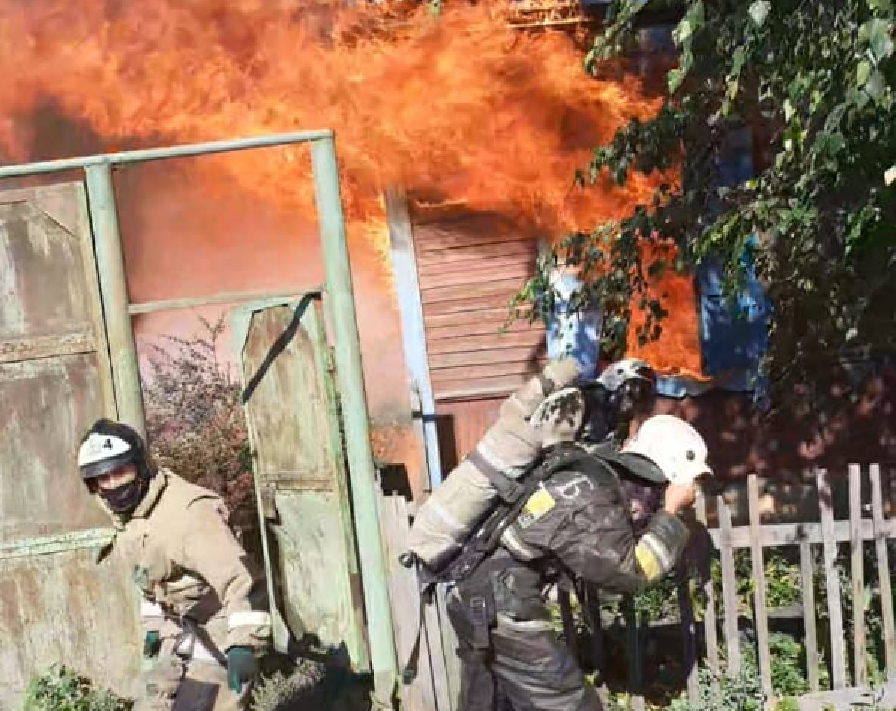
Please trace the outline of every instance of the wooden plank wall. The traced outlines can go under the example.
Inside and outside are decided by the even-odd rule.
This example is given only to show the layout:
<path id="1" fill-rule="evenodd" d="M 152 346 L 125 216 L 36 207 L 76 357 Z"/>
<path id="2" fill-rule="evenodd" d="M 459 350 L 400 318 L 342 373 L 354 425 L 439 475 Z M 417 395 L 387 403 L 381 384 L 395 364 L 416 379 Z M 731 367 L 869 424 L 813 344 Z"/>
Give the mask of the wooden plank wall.
<path id="1" fill-rule="evenodd" d="M 387 581 L 395 631 L 399 667 L 403 668 L 408 661 L 419 630 L 420 644 L 417 676 L 409 685 L 402 684 L 399 692 L 402 711 L 454 711 L 459 689 L 459 661 L 456 655 L 456 641 L 445 611 L 442 591 L 432 603 L 426 606 L 421 629 L 419 585 L 416 573 L 404 567 L 398 562 L 398 558 L 406 549 L 410 528 L 410 504 L 402 495 L 381 495 L 378 500 L 378 511 L 387 567 Z"/>
<path id="2" fill-rule="evenodd" d="M 537 245 L 535 240 L 494 218 L 467 214 L 431 221 L 417 211 L 413 214 L 415 250 L 433 392 L 436 400 L 507 394 L 544 364 L 547 355 L 543 324 L 514 321 L 502 334 L 501 329 L 508 320 L 510 300 L 534 273 Z"/>

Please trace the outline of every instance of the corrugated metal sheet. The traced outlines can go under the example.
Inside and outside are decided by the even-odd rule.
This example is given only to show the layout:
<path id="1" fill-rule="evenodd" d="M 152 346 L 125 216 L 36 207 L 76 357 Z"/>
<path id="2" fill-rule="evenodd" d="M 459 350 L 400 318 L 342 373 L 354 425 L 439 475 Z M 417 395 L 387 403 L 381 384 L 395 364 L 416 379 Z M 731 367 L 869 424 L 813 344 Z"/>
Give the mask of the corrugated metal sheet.
<path id="1" fill-rule="evenodd" d="M 536 242 L 492 217 L 471 216 L 415 225 L 414 238 L 432 388 L 437 401 L 507 393 L 543 364 L 546 351 L 544 330 L 541 325 L 515 322 L 502 332 L 509 315 L 508 307 L 512 297 L 533 274 L 537 251 Z"/>
<path id="2" fill-rule="evenodd" d="M 96 416 L 114 413 L 105 340 L 82 185 L 68 184 L 0 193 L 0 640 L 0 707 L 16 708 L 28 680 L 54 662 L 66 662 L 120 691 L 128 691 L 138 667 L 136 601 L 128 573 L 116 563 L 97 568 L 93 561 L 110 523 L 80 484 L 74 460 L 79 435 Z"/>
<path id="3" fill-rule="evenodd" d="M 328 362 L 328 348 L 323 336 L 318 302 L 313 302 L 302 316 L 302 325 L 283 352 L 271 363 L 246 406 L 246 411 L 259 485 L 273 499 L 275 511 L 267 511 L 276 543 L 271 563 L 282 590 L 283 615 L 293 634 L 300 638 L 304 630 L 315 633 L 324 644 L 337 646 L 345 642 L 352 662 L 359 671 L 369 668 L 363 629 L 361 587 L 353 533 L 344 460 Z M 274 342 L 292 320 L 294 305 L 250 304 L 234 310 L 232 325 L 245 382 L 257 372 Z"/>

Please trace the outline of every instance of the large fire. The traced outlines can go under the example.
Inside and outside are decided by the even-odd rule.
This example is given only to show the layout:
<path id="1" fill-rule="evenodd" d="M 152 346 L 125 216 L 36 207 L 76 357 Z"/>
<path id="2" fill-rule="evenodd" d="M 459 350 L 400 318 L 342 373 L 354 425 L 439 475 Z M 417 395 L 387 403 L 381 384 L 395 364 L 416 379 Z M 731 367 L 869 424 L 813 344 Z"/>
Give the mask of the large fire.
<path id="1" fill-rule="evenodd" d="M 656 180 L 638 175 L 624 188 L 574 189 L 573 172 L 587 163 L 591 149 L 632 116 L 648 116 L 658 105 L 642 95 L 636 77 L 617 82 L 592 80 L 581 69 L 581 52 L 566 35 L 556 32 L 526 33 L 511 29 L 493 5 L 446 5 L 437 19 L 420 7 L 387 29 L 383 9 L 344 9 L 266 0 L 139 0 L 121 3 L 110 0 L 5 0 L 0 11 L 0 148 L 12 160 L 61 157 L 37 141 L 30 120 L 49 101 L 64 117 L 86 125 L 101 138 L 103 150 L 218 139 L 314 128 L 335 129 L 349 240 L 374 240 L 383 249 L 382 189 L 395 184 L 429 200 L 465 201 L 471 209 L 496 211 L 541 234 L 562 235 L 568 228 L 585 229 L 647 200 Z M 254 200 L 314 219 L 313 190 L 305 148 L 286 148 L 202 159 L 189 167 L 202 181 L 235 184 Z M 669 278 L 659 287 L 674 299 L 664 333 L 676 336 L 638 351 L 662 368 L 700 373 L 693 295 L 689 280 Z"/>

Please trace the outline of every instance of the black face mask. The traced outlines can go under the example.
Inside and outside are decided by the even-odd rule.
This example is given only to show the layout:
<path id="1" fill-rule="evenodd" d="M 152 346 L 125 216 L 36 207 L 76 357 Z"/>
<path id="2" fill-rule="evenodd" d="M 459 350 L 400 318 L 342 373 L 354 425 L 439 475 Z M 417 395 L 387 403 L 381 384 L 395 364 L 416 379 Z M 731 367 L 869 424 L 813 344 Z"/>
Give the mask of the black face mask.
<path id="1" fill-rule="evenodd" d="M 128 513 L 134 510 L 142 499 L 145 492 L 145 481 L 142 477 L 138 476 L 132 480 L 120 486 L 113 489 L 99 489 L 99 494 L 114 513 Z"/>

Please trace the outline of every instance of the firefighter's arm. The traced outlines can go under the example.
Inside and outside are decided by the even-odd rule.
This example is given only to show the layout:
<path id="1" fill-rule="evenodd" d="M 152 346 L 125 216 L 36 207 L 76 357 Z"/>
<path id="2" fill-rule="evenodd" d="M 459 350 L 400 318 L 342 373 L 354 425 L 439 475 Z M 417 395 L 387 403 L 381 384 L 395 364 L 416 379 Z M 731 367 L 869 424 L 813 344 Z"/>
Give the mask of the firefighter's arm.
<path id="1" fill-rule="evenodd" d="M 184 542 L 183 558 L 185 567 L 199 574 L 216 592 L 228 621 L 228 635 L 225 649 L 236 646 L 262 649 L 268 645 L 271 633 L 270 613 L 261 609 L 259 603 L 265 601 L 265 584 L 227 524 L 229 515 L 225 504 L 217 497 L 200 497 L 188 504 Z"/>
<path id="2" fill-rule="evenodd" d="M 635 593 L 665 576 L 675 565 L 687 542 L 689 529 L 678 517 L 665 511 L 656 512 L 641 538 L 635 538 L 626 504 L 619 488 L 611 485 L 598 485 L 590 497 L 571 513 L 570 524 L 563 533 L 565 544 L 556 548 L 561 561 L 574 573 L 589 583 L 610 591 L 622 593 Z"/>
<path id="3" fill-rule="evenodd" d="M 139 606 L 140 626 L 143 636 L 142 656 L 146 658 L 155 657 L 158 653 L 163 630 L 167 623 L 162 607 L 152 599 L 146 590 L 139 588 Z M 102 566 L 113 565 L 129 568 L 133 567 L 133 561 L 127 559 L 122 547 L 115 545 L 115 539 L 98 553 L 97 563 Z"/>

